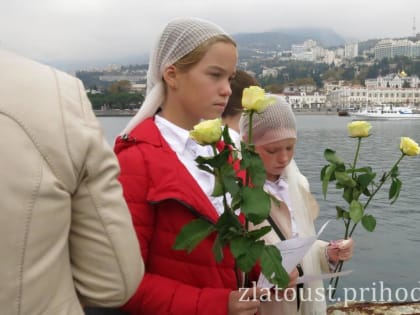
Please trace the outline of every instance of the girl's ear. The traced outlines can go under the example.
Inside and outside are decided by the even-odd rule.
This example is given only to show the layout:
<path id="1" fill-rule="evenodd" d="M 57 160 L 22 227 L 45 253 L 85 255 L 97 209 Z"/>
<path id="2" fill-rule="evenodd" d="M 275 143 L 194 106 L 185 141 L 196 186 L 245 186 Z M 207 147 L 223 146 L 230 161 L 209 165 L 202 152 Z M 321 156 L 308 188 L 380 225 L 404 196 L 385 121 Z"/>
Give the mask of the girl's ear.
<path id="1" fill-rule="evenodd" d="M 176 66 L 172 65 L 171 65 L 167 67 L 166 67 L 163 73 L 163 79 L 165 82 L 168 88 L 175 89 L 177 88 L 177 70 Z"/>

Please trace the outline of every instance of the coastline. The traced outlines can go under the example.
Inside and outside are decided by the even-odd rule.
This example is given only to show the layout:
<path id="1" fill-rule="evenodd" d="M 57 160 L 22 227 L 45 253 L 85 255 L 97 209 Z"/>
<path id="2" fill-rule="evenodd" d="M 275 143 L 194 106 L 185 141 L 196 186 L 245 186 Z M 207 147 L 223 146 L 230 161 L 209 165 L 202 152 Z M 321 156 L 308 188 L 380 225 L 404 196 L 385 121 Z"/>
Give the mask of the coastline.
<path id="1" fill-rule="evenodd" d="M 94 110 L 95 115 L 98 117 L 113 117 L 130 116 L 134 116 L 136 113 L 138 109 L 131 110 L 129 109 L 119 110 L 121 109 L 110 109 L 108 110 Z M 337 116 L 337 113 L 334 111 L 323 110 L 319 111 L 311 111 L 308 110 L 304 111 L 293 111 L 296 116 L 300 115 L 317 116 L 322 115 Z"/>
<path id="2" fill-rule="evenodd" d="M 338 116 L 337 112 L 333 111 L 324 110 L 318 111 L 312 111 L 308 110 L 304 111 L 295 111 L 294 109 L 293 113 L 296 115 L 310 115 L 314 116 L 325 115 L 334 116 Z"/>
<path id="3" fill-rule="evenodd" d="M 118 109 L 110 109 L 108 110 L 93 110 L 96 116 L 99 117 L 112 117 L 129 116 L 133 116 L 136 114 L 137 110 L 132 110 L 126 109 L 122 110 Z"/>

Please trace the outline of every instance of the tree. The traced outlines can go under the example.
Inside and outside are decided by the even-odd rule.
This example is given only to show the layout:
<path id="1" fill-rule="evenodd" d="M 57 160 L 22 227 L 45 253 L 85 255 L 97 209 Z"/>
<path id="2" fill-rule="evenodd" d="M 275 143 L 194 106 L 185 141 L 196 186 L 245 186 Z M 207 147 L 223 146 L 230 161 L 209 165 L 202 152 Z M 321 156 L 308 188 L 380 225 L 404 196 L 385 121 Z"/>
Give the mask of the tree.
<path id="1" fill-rule="evenodd" d="M 137 93 L 119 92 L 121 93 L 94 94 L 88 93 L 88 97 L 92 105 L 93 109 L 97 110 L 101 109 L 103 105 L 107 105 L 108 109 L 121 109 L 132 108 L 130 109 L 138 108 L 143 101 L 144 97 L 141 93 Z"/>
<path id="2" fill-rule="evenodd" d="M 109 93 L 111 94 L 115 94 L 123 92 L 129 92 L 131 89 L 132 85 L 130 81 L 126 80 L 119 80 L 121 81 L 114 82 L 108 89 Z"/>
<path id="3" fill-rule="evenodd" d="M 410 84 L 408 80 L 404 80 L 402 87 L 403 88 L 410 88 Z"/>

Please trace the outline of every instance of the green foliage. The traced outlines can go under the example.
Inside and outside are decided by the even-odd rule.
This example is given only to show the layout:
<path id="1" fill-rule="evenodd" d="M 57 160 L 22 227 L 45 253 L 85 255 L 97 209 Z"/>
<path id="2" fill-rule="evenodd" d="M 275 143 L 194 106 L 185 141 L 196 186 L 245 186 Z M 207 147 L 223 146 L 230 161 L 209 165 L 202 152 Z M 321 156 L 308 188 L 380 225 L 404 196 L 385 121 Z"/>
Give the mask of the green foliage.
<path id="1" fill-rule="evenodd" d="M 144 98 L 143 94 L 136 93 L 120 92 L 122 93 L 109 94 L 111 93 L 99 94 L 94 94 L 88 93 L 88 97 L 92 105 L 93 109 L 98 110 L 102 108 L 105 104 L 109 109 L 122 109 L 134 107 L 135 108 L 139 107 L 142 102 L 143 102 Z"/>
<path id="2" fill-rule="evenodd" d="M 280 288 L 284 288 L 288 285 L 289 277 L 287 273 L 284 269 L 281 264 L 275 263 L 283 261 L 280 253 L 276 247 L 272 245 L 268 245 L 263 249 L 260 262 L 261 262 L 262 272 L 266 278 L 272 283 L 277 284 Z"/>
<path id="3" fill-rule="evenodd" d="M 324 154 L 325 160 L 330 163 L 322 168 L 320 175 L 322 183 L 322 191 L 325 199 L 326 198 L 328 187 L 331 182 L 335 183 L 337 189 L 342 190 L 342 196 L 348 205 L 348 208 L 337 206 L 337 218 L 344 220 L 346 228 L 345 235 L 346 238 L 351 236 L 357 224 L 361 221 L 367 231 L 373 231 L 376 225 L 376 219 L 371 215 L 365 215 L 365 210 L 375 195 L 386 181 L 391 177 L 391 183 L 388 195 L 391 204 L 397 200 L 402 186 L 402 182 L 399 178 L 398 164 L 402 157 L 391 167 L 390 171 L 383 174 L 379 182 L 375 182 L 376 174 L 370 166 L 356 168 L 356 164 L 360 148 L 361 138 L 357 138 L 358 142 L 354 163 L 347 166 L 341 158 L 332 149 L 325 149 Z M 368 199 L 364 201 L 359 199 L 362 195 Z M 350 228 L 351 222 L 354 225 Z"/>
<path id="4" fill-rule="evenodd" d="M 242 197 L 241 210 L 250 221 L 256 224 L 260 223 L 266 219 L 269 213 L 270 209 L 270 196 L 264 191 L 263 187 L 251 187 L 243 186 L 241 195 Z"/>
<path id="5" fill-rule="evenodd" d="M 202 219 L 195 220 L 186 225 L 178 235 L 174 247 L 175 249 L 191 251 L 204 239 L 212 233 L 216 234 L 212 250 L 216 260 L 220 262 L 223 258 L 223 248 L 228 245 L 239 269 L 244 272 L 249 272 L 259 260 L 261 264 L 263 274 L 274 284 L 283 288 L 289 283 L 289 277 L 281 263 L 281 254 L 276 247 L 266 245 L 261 238 L 271 230 L 270 225 L 254 230 L 248 230 L 248 226 L 251 222 L 254 226 L 264 221 L 269 215 L 271 204 L 271 197 L 263 188 L 266 179 L 264 166 L 258 154 L 254 152 L 253 145 L 241 143 L 240 162 L 236 157 L 240 154 L 230 138 L 227 125 L 222 132 L 224 147 L 216 151 L 216 144 L 213 144 L 214 156 L 208 157 L 198 157 L 196 161 L 199 168 L 215 176 L 214 196 L 223 196 L 224 211 L 215 223 L 210 223 Z M 246 220 L 245 226 L 241 223 L 239 217 L 234 211 L 240 208 Z M 240 165 L 240 169 L 235 169 L 232 165 Z M 228 202 L 227 193 L 231 198 L 231 203 Z"/>
<path id="6" fill-rule="evenodd" d="M 362 218 L 362 224 L 365 229 L 370 232 L 373 232 L 376 226 L 376 219 L 371 215 L 364 215 Z"/>
<path id="7" fill-rule="evenodd" d="M 132 86 L 131 82 L 127 80 L 123 80 L 112 83 L 111 85 L 108 89 L 108 91 L 110 94 L 114 94 L 128 92 L 131 90 L 131 86 Z"/>
<path id="8" fill-rule="evenodd" d="M 402 154 L 389 171 L 384 173 L 378 182 L 375 182 L 376 174 L 370 166 L 361 167 L 357 168 L 356 166 L 359 156 L 359 152 L 362 140 L 365 136 L 352 138 L 357 140 L 357 145 L 353 162 L 352 164 L 347 164 L 338 156 L 334 150 L 329 149 L 325 149 L 324 156 L 328 164 L 323 167 L 320 174 L 320 178 L 322 182 L 322 191 L 325 199 L 329 183 L 335 183 L 336 189 L 341 190 L 343 199 L 347 204 L 346 206 L 336 206 L 337 219 L 343 220 L 345 226 L 344 239 L 350 238 L 359 222 L 368 232 L 374 232 L 376 225 L 376 220 L 374 216 L 365 213 L 368 206 L 376 194 L 382 187 L 387 180 L 391 177 L 391 182 L 388 197 L 392 204 L 397 200 L 401 189 L 402 183 L 399 178 L 398 164 L 405 155 Z M 339 277 L 331 278 L 330 285 L 333 290 L 333 298 Z M 341 271 L 343 265 L 343 261 L 339 261 L 334 271 L 337 272 Z"/>
<path id="9" fill-rule="evenodd" d="M 230 242 L 230 246 L 232 253 L 236 260 L 238 266 L 242 271 L 247 272 L 251 271 L 252 268 L 260 257 L 263 251 L 265 246 L 264 241 L 260 240 L 261 241 L 256 241 L 248 237 L 235 237 Z"/>
<path id="10" fill-rule="evenodd" d="M 188 224 L 183 227 L 174 245 L 174 249 L 185 249 L 189 253 L 203 240 L 214 231 L 215 231 L 215 227 L 209 222 L 200 218 L 192 221 Z"/>

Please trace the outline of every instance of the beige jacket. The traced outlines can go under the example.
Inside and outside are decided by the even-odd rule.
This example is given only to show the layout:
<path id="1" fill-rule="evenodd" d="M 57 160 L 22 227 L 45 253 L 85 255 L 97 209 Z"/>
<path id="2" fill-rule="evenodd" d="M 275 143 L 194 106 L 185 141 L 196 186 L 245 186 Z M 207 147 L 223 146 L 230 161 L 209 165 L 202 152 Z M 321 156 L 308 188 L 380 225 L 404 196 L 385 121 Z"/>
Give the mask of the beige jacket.
<path id="1" fill-rule="evenodd" d="M 288 188 L 289 194 L 294 211 L 295 220 L 300 237 L 316 236 L 314 221 L 319 216 L 319 208 L 317 202 L 310 192 L 308 180 L 300 172 L 293 159 L 286 169 L 284 175 L 288 184 Z M 298 313 L 297 308 L 296 300 L 292 301 L 293 295 L 288 299 L 279 302 L 280 298 L 271 297 L 271 302 L 262 303 L 259 313 L 261 315 L 271 315 L 282 314 L 293 315 L 297 314 L 308 315 L 326 315 L 326 308 L 325 293 L 322 281 L 316 281 L 304 284 L 304 298 Z M 330 272 L 328 261 L 325 255 L 325 250 L 328 243 L 317 239 L 301 263 L 303 271 L 307 275 L 316 275 L 325 272 Z M 270 214 L 276 224 L 280 229 L 286 238 L 290 238 L 292 234 L 290 213 L 285 203 L 281 202 L 279 204 L 272 202 Z M 267 244 L 275 244 L 281 241 L 273 229 L 263 237 Z M 258 228 L 270 224 L 266 221 L 257 226 Z"/>
<path id="2" fill-rule="evenodd" d="M 78 79 L 51 68 L 20 57 L 0 49 L 0 251 L 0 314 L 11 315 L 74 315 L 84 314 L 81 305 L 116 306 L 123 304 L 135 291 L 141 279 L 144 270 L 138 243 L 117 177 L 119 170 L 116 158 L 105 140 L 99 124 L 94 115 L 81 83 Z"/>

